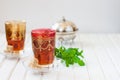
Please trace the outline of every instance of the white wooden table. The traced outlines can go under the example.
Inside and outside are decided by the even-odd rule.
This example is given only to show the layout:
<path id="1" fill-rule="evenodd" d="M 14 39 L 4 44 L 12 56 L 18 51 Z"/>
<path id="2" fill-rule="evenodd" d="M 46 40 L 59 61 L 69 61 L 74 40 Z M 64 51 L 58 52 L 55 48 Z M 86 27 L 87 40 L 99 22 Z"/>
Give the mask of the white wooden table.
<path id="1" fill-rule="evenodd" d="M 6 58 L 2 55 L 0 55 L 0 80 L 120 80 L 120 34 L 84 34 L 78 33 L 77 37 L 75 40 L 74 44 L 72 44 L 73 47 L 77 47 L 83 49 L 84 51 L 85 60 L 86 66 L 82 67 L 77 66 L 72 66 L 68 68 L 66 68 L 63 64 L 59 65 L 59 71 L 54 71 L 46 74 L 42 76 L 43 75 L 38 74 L 36 75 L 26 70 L 20 60 L 16 59 L 10 59 Z M 3 50 L 6 43 L 5 36 L 5 34 L 0 34 L 0 48 L 1 52 Z M 31 39 L 30 34 L 27 34 L 25 48 L 25 50 L 27 50 L 31 49 Z"/>

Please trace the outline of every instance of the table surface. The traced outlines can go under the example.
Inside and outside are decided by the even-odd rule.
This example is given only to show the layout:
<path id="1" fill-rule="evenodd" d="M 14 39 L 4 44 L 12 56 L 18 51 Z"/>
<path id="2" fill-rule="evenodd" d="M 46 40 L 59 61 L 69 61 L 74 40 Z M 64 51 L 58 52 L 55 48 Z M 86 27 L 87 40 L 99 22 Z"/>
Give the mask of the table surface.
<path id="1" fill-rule="evenodd" d="M 86 64 L 84 67 L 80 67 L 77 65 L 71 66 L 68 68 L 63 64 L 59 64 L 58 68 L 59 70 L 52 71 L 43 75 L 39 74 L 34 74 L 31 72 L 26 70 L 22 63 L 20 59 L 9 59 L 2 55 L 0 55 L 0 80 L 120 80 L 120 34 L 90 34 L 78 33 L 76 38 L 74 42 L 71 46 L 73 47 L 77 47 L 84 50 L 84 51 L 83 55 L 86 57 L 84 59 Z M 25 50 L 28 51 L 30 52 L 28 53 L 33 53 L 29 50 L 31 50 L 31 38 L 30 34 L 27 34 L 25 44 Z M 1 51 L 3 51 L 6 45 L 5 34 L 0 34 L 0 47 Z M 25 54 L 27 54 L 26 52 Z"/>

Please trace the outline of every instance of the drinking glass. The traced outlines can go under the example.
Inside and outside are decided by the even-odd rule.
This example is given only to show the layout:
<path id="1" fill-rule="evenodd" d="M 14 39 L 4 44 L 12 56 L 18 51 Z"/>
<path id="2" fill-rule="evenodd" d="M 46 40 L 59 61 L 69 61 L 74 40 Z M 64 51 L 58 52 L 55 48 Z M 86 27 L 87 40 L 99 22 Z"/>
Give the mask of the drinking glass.
<path id="1" fill-rule="evenodd" d="M 51 65 L 53 63 L 55 54 L 54 55 L 55 51 L 55 30 L 52 30 L 48 28 L 43 28 L 45 29 L 38 29 L 32 30 L 31 34 L 32 38 L 32 47 L 34 55 L 34 57 L 37 61 L 38 65 L 45 67 L 49 67 L 49 65 Z"/>
<path id="2" fill-rule="evenodd" d="M 11 54 L 12 54 L 13 57 L 13 53 L 15 55 L 19 54 L 18 55 L 22 52 L 23 54 L 24 46 L 25 39 L 26 29 L 26 22 L 24 21 L 20 21 L 15 20 L 11 21 L 6 21 L 5 24 L 6 40 L 7 40 L 7 49 L 5 51 L 6 53 Z"/>

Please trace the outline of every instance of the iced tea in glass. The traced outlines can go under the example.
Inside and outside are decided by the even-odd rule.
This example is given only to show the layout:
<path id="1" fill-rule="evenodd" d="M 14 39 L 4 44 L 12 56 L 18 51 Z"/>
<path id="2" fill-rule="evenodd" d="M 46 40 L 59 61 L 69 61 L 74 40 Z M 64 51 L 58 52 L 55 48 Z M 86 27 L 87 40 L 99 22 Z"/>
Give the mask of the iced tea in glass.
<path id="1" fill-rule="evenodd" d="M 44 28 L 46 29 L 38 29 L 32 30 L 31 34 L 32 38 L 32 48 L 34 53 L 34 57 L 38 60 L 38 64 L 41 65 L 48 65 L 53 63 L 54 58 L 55 44 L 55 30 L 52 30 L 48 28 Z"/>

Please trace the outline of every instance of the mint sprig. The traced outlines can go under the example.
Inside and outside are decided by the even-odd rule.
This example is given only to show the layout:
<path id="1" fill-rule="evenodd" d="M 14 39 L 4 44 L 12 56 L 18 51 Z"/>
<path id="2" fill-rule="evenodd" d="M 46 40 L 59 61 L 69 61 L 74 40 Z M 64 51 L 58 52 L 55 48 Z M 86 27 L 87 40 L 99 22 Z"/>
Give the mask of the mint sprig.
<path id="1" fill-rule="evenodd" d="M 84 66 L 85 64 L 83 60 L 81 60 L 85 57 L 82 55 L 83 51 L 84 50 L 79 51 L 79 48 L 66 48 L 62 46 L 59 48 L 55 48 L 55 56 L 58 58 L 62 59 L 62 62 L 65 62 L 66 66 L 69 67 L 69 65 L 74 65 L 72 64 L 76 63 L 80 66 Z"/>

